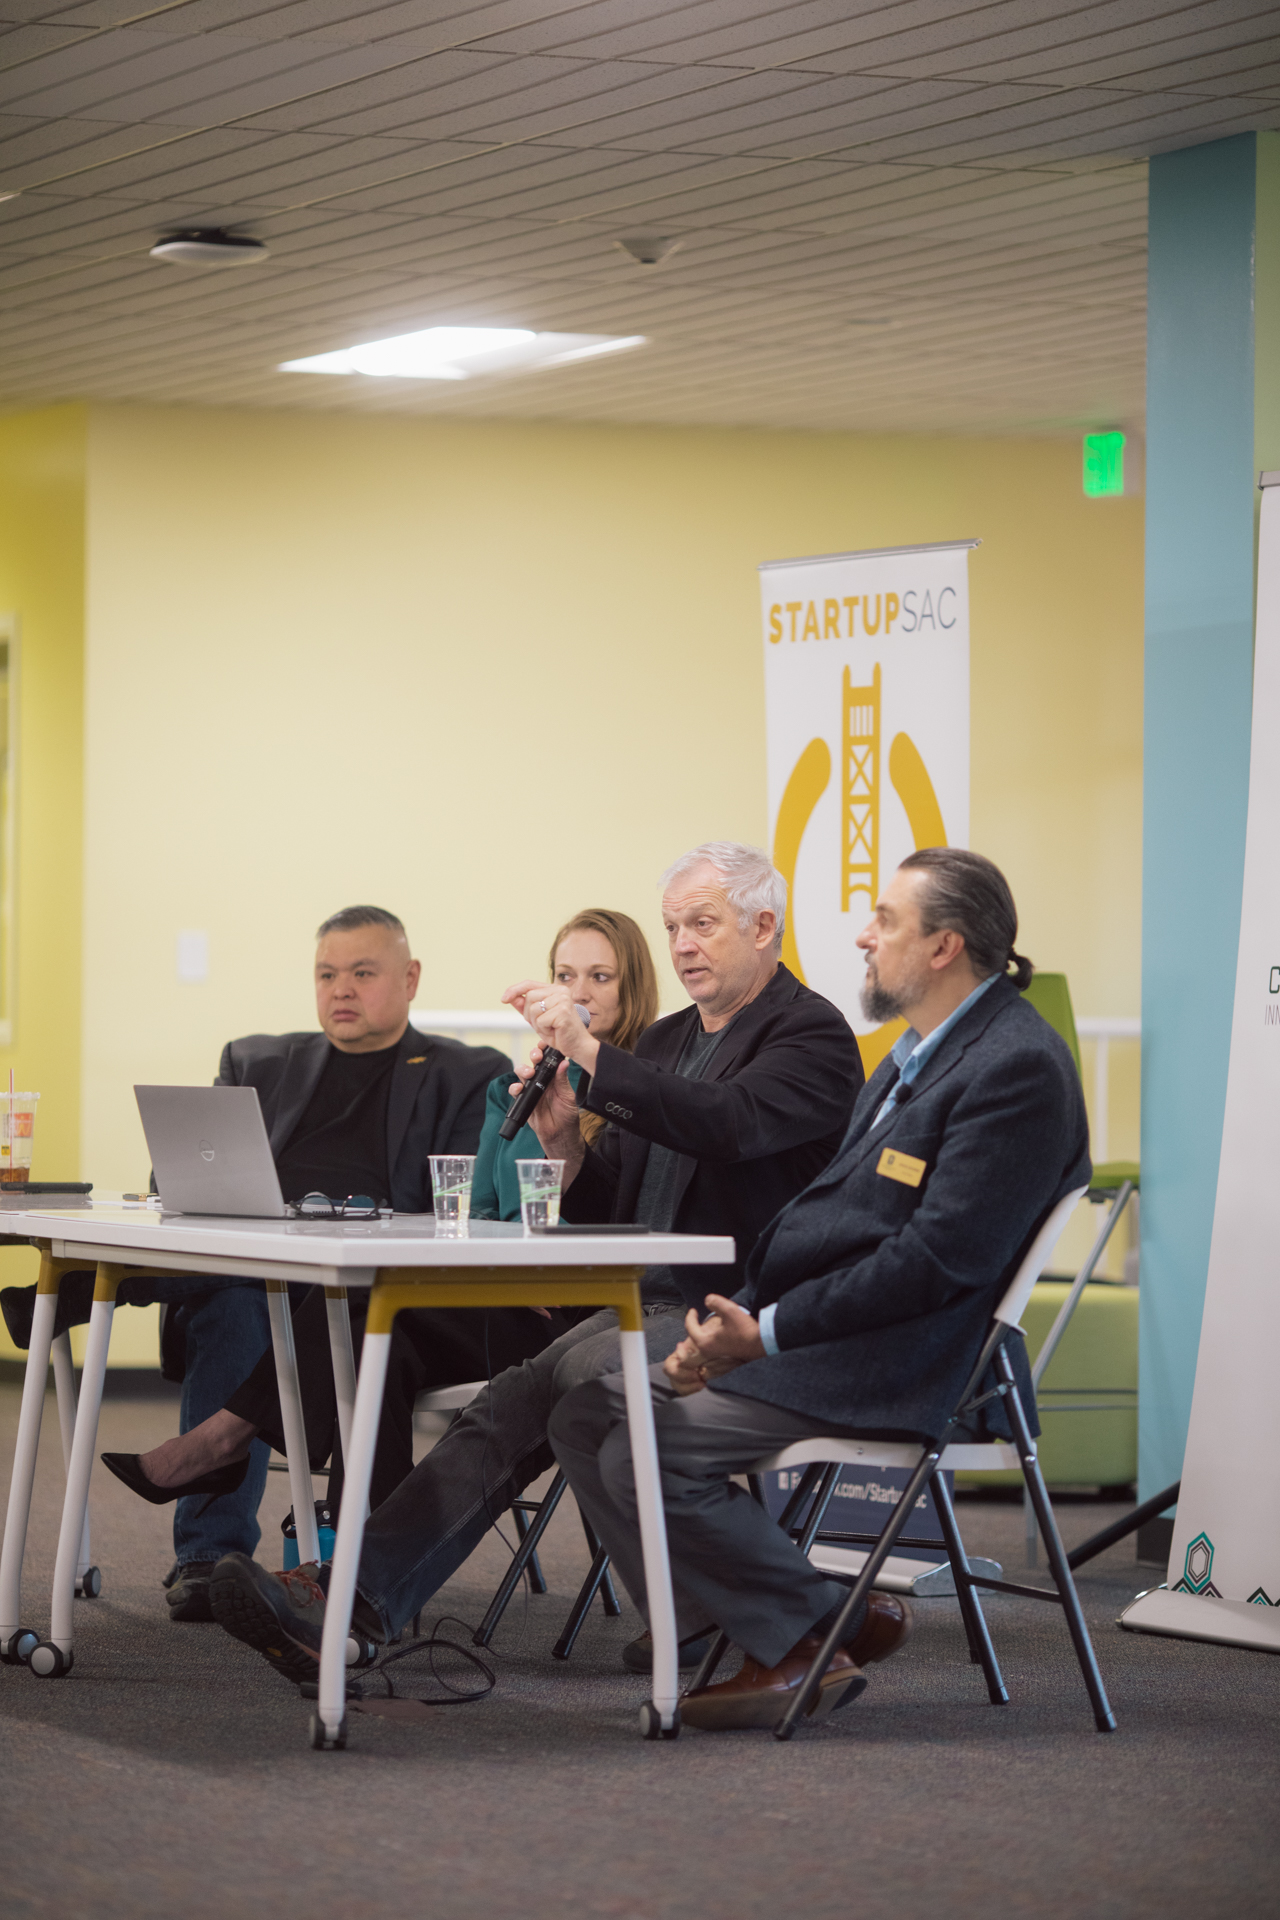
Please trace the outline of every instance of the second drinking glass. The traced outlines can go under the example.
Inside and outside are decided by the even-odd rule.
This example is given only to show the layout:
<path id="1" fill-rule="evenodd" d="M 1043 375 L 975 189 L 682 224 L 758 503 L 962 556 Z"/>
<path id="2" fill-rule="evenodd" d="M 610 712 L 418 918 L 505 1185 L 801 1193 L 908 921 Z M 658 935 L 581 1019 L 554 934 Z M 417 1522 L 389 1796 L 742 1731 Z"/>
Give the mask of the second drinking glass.
<path id="1" fill-rule="evenodd" d="M 564 1161 L 547 1159 L 527 1160 L 516 1160 L 523 1225 L 526 1232 L 553 1227 L 558 1224 Z"/>

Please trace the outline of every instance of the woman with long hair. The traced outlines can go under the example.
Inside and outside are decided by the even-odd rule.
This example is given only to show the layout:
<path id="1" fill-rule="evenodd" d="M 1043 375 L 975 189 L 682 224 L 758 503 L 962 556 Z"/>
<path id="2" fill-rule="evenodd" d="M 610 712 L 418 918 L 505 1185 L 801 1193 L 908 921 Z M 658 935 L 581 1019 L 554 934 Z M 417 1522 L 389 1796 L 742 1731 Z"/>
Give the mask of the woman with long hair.
<path id="1" fill-rule="evenodd" d="M 570 918 L 552 940 L 548 964 L 548 980 L 566 987 L 576 1002 L 588 1008 L 591 1034 L 629 1053 L 658 1013 L 658 987 L 651 953 L 641 929 L 629 916 L 612 910 L 588 908 Z M 508 1220 L 521 1217 L 516 1160 L 544 1158 L 537 1136 L 527 1123 L 513 1141 L 502 1140 L 499 1130 L 511 1104 L 512 1075 L 503 1073 L 490 1082 L 470 1204 L 473 1217 Z M 578 1121 L 585 1144 L 591 1146 L 608 1123 L 600 1116 L 582 1112 Z M 571 1062 L 568 1073 L 575 1092 L 583 1071 Z"/>

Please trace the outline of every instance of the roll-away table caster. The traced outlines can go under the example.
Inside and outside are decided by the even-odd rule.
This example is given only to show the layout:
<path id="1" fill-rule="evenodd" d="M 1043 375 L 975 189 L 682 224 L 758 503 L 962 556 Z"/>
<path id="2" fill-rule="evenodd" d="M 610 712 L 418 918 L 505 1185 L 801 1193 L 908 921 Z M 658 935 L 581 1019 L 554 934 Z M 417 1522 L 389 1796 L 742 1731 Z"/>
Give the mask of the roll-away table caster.
<path id="1" fill-rule="evenodd" d="M 90 1566 L 77 1576 L 75 1592 L 77 1597 L 96 1599 L 102 1593 L 102 1574 L 96 1566 Z"/>
<path id="2" fill-rule="evenodd" d="M 313 1750 L 328 1751 L 342 1750 L 346 1748 L 347 1733 L 347 1722 L 345 1716 L 336 1730 L 327 1729 L 318 1712 L 312 1714 L 310 1724 L 310 1743 Z"/>
<path id="3" fill-rule="evenodd" d="M 646 1702 L 639 1710 L 640 1729 L 645 1740 L 673 1740 L 679 1737 L 680 1730 L 680 1721 L 679 1708 L 675 1709 L 669 1725 L 664 1726 L 659 1709 L 651 1702 Z"/>
<path id="4" fill-rule="evenodd" d="M 27 1664 L 31 1672 L 39 1677 L 53 1678 L 66 1676 L 74 1664 L 74 1653 L 65 1653 L 55 1643 L 42 1641 L 35 1646 L 27 1658 Z"/>
<path id="5" fill-rule="evenodd" d="M 39 1642 L 39 1634 L 35 1630 L 19 1627 L 0 1647 L 0 1664 L 11 1665 L 26 1664 L 31 1653 Z"/>

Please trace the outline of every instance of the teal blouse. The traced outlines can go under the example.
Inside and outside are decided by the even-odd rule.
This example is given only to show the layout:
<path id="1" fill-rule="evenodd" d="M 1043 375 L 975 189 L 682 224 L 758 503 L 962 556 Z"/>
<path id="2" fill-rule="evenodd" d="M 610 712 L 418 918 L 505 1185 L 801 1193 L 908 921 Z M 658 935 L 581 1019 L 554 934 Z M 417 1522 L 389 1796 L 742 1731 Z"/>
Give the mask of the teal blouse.
<path id="1" fill-rule="evenodd" d="M 494 1078 L 487 1089 L 485 1116 L 477 1150 L 471 1202 L 472 1218 L 505 1220 L 520 1220 L 520 1202 L 516 1164 L 518 1159 L 542 1159 L 545 1153 L 532 1127 L 526 1124 L 512 1141 L 500 1139 L 499 1129 L 512 1103 L 508 1090 L 515 1080 L 514 1070 L 508 1070 Z M 574 1062 L 569 1062 L 569 1081 L 576 1094 L 584 1070 Z"/>

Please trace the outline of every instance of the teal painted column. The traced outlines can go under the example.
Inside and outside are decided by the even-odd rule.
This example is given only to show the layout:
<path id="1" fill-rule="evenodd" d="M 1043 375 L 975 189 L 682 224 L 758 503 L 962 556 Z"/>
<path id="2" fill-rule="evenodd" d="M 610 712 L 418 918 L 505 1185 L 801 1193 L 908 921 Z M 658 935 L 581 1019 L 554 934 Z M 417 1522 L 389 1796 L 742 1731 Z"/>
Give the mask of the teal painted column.
<path id="1" fill-rule="evenodd" d="M 1142 1201 L 1139 1443 L 1141 1498 L 1180 1477 L 1193 1384 L 1216 1193 L 1239 930 L 1250 738 L 1257 474 L 1280 461 L 1280 137 L 1249 134 L 1156 157 L 1150 163 L 1144 766 Z"/>

